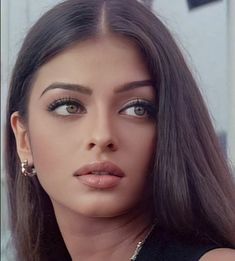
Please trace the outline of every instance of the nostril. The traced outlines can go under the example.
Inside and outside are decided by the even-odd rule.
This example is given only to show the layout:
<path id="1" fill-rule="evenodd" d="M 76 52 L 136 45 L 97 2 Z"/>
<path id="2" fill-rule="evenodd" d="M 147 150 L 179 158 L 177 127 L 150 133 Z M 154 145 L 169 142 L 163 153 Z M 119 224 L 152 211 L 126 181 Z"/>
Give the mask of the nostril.
<path id="1" fill-rule="evenodd" d="M 115 150 L 115 147 L 113 143 L 110 143 L 110 145 L 109 143 L 107 147 L 111 150 Z"/>
<path id="2" fill-rule="evenodd" d="M 88 149 L 91 150 L 95 148 L 96 147 L 101 149 L 102 150 L 107 150 L 107 149 L 111 151 L 115 151 L 116 149 L 116 148 L 115 144 L 111 142 L 109 143 L 103 144 L 105 143 L 101 144 L 97 142 L 98 143 L 92 142 L 88 144 Z"/>
<path id="3" fill-rule="evenodd" d="M 89 150 L 93 148 L 94 146 L 95 148 L 95 144 L 94 143 L 90 143 L 88 146 L 88 148 Z"/>

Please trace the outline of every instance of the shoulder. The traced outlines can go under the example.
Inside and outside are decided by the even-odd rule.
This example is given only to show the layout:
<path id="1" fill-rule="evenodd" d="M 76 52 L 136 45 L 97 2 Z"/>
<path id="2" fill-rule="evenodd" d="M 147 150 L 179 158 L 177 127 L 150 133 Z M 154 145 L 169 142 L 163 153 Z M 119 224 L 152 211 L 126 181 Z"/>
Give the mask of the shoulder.
<path id="1" fill-rule="evenodd" d="M 222 261 L 220 260 L 227 261 L 234 261 L 235 259 L 235 250 L 227 248 L 217 248 L 219 249 L 214 249 L 204 254 L 199 260 L 200 261 Z"/>

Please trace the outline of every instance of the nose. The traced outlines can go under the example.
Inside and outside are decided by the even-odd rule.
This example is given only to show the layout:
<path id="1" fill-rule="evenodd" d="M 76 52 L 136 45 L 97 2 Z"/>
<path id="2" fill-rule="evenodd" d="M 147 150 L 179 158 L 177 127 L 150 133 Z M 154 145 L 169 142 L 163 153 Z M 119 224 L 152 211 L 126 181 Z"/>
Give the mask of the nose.
<path id="1" fill-rule="evenodd" d="M 105 152 L 111 151 L 115 151 L 118 149 L 117 138 L 115 135 L 114 131 L 114 127 L 112 123 L 112 120 L 110 115 L 105 115 L 107 116 L 101 115 L 103 116 L 98 116 L 92 119 L 91 118 L 90 130 L 88 135 L 87 142 L 86 146 L 87 150 L 96 150 L 102 152 L 107 151 Z"/>

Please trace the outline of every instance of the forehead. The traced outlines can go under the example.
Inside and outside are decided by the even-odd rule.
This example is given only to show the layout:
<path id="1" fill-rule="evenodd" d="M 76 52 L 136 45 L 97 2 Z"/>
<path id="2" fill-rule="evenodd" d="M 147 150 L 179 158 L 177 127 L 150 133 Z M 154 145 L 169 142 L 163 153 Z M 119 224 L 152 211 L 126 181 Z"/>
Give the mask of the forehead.
<path id="1" fill-rule="evenodd" d="M 40 68 L 34 82 L 34 86 L 37 86 L 37 91 L 41 90 L 53 82 L 66 82 L 85 85 L 93 88 L 96 86 L 107 86 L 114 88 L 127 82 L 150 79 L 150 77 L 144 60 L 135 44 L 125 37 L 109 35 L 90 39 L 79 43 L 78 43 L 54 57 L 47 63 Z"/>

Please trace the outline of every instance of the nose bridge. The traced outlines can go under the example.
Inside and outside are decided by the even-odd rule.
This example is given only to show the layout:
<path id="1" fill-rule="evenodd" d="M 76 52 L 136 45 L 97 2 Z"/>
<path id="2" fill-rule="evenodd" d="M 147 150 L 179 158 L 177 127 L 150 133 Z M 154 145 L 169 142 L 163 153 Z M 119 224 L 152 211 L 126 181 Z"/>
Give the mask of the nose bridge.
<path id="1" fill-rule="evenodd" d="M 101 140 L 110 139 L 112 135 L 111 124 L 111 118 L 108 112 L 101 109 L 99 110 L 97 110 L 95 119 L 93 132 L 93 136 Z"/>
<path id="2" fill-rule="evenodd" d="M 107 108 L 105 108 L 104 104 L 102 105 L 97 107 L 94 112 L 93 115 L 89 133 L 88 142 L 88 148 L 90 149 L 96 147 L 103 150 L 108 147 L 114 149 L 116 146 L 116 138 L 114 133 L 114 129 L 112 116 Z"/>

